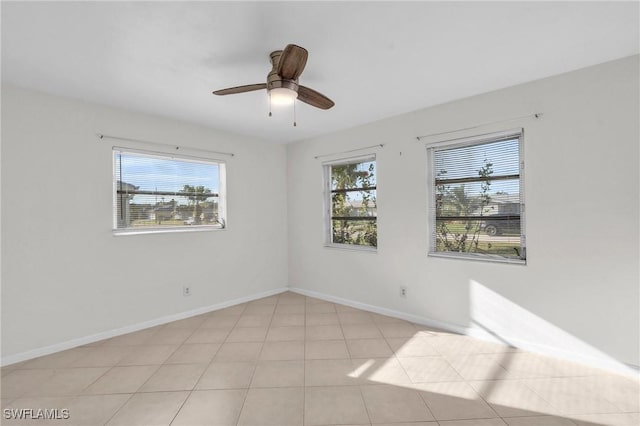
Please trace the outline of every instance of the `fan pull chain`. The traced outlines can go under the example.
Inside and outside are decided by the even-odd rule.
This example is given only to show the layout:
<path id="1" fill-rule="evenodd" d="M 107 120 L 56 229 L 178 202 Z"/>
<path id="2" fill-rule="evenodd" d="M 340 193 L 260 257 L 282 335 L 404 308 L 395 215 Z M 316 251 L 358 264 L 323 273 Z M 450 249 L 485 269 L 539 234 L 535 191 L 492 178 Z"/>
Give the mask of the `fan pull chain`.
<path id="1" fill-rule="evenodd" d="M 271 97 L 271 93 L 270 91 L 268 92 L 269 98 L 269 112 L 268 117 L 272 117 L 271 107 L 272 107 Z"/>
<path id="2" fill-rule="evenodd" d="M 296 117 L 296 103 L 295 99 L 293 103 L 294 119 L 293 126 L 295 127 L 297 126 Z"/>

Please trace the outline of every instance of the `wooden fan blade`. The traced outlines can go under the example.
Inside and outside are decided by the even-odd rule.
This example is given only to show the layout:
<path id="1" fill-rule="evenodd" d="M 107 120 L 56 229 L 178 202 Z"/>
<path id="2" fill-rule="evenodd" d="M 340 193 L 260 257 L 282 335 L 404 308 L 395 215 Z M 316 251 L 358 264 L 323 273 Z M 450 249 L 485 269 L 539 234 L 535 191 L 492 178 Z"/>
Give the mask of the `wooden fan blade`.
<path id="1" fill-rule="evenodd" d="M 333 101 L 327 97 L 320 93 L 314 90 L 304 86 L 300 85 L 298 89 L 298 95 L 297 99 L 310 105 L 324 110 L 329 109 L 335 105 Z"/>
<path id="2" fill-rule="evenodd" d="M 307 61 L 308 54 L 307 50 L 299 46 L 293 44 L 289 44 L 284 49 L 280 57 L 278 65 L 277 74 L 283 79 L 289 79 L 294 80 L 298 78 L 304 69 Z"/>
<path id="3" fill-rule="evenodd" d="M 261 84 L 255 84 L 240 86 L 229 88 L 218 90 L 213 92 L 213 94 L 218 95 L 225 95 L 242 93 L 247 92 L 254 91 L 262 89 L 266 89 L 267 86 L 265 82 Z"/>

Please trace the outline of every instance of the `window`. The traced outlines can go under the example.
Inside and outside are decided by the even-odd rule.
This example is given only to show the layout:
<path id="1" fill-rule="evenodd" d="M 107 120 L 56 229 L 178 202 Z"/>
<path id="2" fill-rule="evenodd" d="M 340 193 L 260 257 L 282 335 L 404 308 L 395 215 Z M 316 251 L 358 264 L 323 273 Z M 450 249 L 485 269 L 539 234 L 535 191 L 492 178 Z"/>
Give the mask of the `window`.
<path id="1" fill-rule="evenodd" d="M 431 207 L 430 224 L 432 236 L 430 254 L 524 263 L 526 256 L 524 229 L 523 173 L 522 149 L 523 133 L 521 129 L 515 131 L 503 132 L 440 143 L 428 148 L 432 172 L 431 185 Z"/>
<path id="2" fill-rule="evenodd" d="M 224 163 L 201 159 L 191 159 L 155 154 L 122 151 L 114 149 L 113 191 L 114 195 L 113 212 L 114 219 L 113 223 L 114 231 L 123 232 L 137 232 L 165 230 L 208 229 L 225 227 L 224 179 L 225 167 Z"/>
<path id="3" fill-rule="evenodd" d="M 326 226 L 328 231 L 327 240 L 330 245 L 342 245 L 347 246 L 377 248 L 377 215 L 376 192 L 376 165 L 375 156 L 368 156 L 327 163 L 325 163 L 326 191 L 327 197 L 325 201 L 327 208 Z"/>

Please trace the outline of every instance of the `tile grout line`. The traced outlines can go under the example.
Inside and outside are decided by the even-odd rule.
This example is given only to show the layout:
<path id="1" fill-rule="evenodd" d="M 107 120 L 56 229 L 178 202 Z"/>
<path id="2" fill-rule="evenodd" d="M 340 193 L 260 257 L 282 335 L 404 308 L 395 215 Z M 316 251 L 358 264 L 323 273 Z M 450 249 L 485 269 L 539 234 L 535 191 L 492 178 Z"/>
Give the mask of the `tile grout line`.
<path id="1" fill-rule="evenodd" d="M 274 310 L 271 315 L 271 317 L 267 326 L 267 332 L 264 337 L 260 351 L 257 356 L 253 363 L 254 364 L 252 374 L 248 384 L 246 390 L 242 405 L 238 413 L 238 417 L 236 421 L 236 426 L 239 425 L 240 419 L 244 410 L 249 393 L 251 389 L 251 385 L 253 382 L 258 365 L 259 360 L 264 349 L 264 345 L 266 341 L 269 330 L 273 321 L 273 317 L 275 314 L 275 306 L 277 306 L 277 302 L 274 306 Z M 246 306 L 238 321 L 238 322 L 246 310 Z M 227 337 L 227 339 L 231 335 L 231 331 Z M 278 293 L 278 301 L 280 296 Z M 225 341 L 226 344 L 226 338 Z"/>
<path id="2" fill-rule="evenodd" d="M 364 395 L 362 388 L 363 381 L 359 376 L 357 386 L 360 396 L 362 402 L 370 424 L 372 424 L 371 414 L 365 400 Z M 346 334 L 345 336 L 343 325 L 337 310 L 334 302 L 333 307 L 336 313 L 338 319 L 338 323 L 345 342 L 346 349 L 349 356 L 349 360 L 353 368 L 353 360 L 351 352 L 347 343 Z"/>
<path id="3" fill-rule="evenodd" d="M 306 397 L 307 392 L 306 379 L 306 353 L 307 341 L 306 337 L 307 317 L 307 301 L 308 297 L 304 296 L 304 313 L 303 324 L 304 328 L 303 339 L 303 352 L 302 356 L 303 370 L 303 395 L 302 418 L 302 425 L 305 426 Z"/>

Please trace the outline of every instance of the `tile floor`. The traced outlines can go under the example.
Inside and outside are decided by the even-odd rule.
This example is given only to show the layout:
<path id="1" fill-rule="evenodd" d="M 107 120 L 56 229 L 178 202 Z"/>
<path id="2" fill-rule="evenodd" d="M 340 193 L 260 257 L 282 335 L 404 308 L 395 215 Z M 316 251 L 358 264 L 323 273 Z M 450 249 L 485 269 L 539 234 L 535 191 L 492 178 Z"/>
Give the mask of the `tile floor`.
<path id="1" fill-rule="evenodd" d="M 285 293 L 80 347 L 3 368 L 1 381 L 2 425 L 116 425 L 279 426 L 298 425 L 489 426 L 640 425 L 640 381 L 626 377 L 517 350 L 511 347 L 433 330 L 407 322 L 291 293 Z M 50 409 L 68 409 L 69 419 L 52 420 L 7 420 L 8 409 Z"/>

